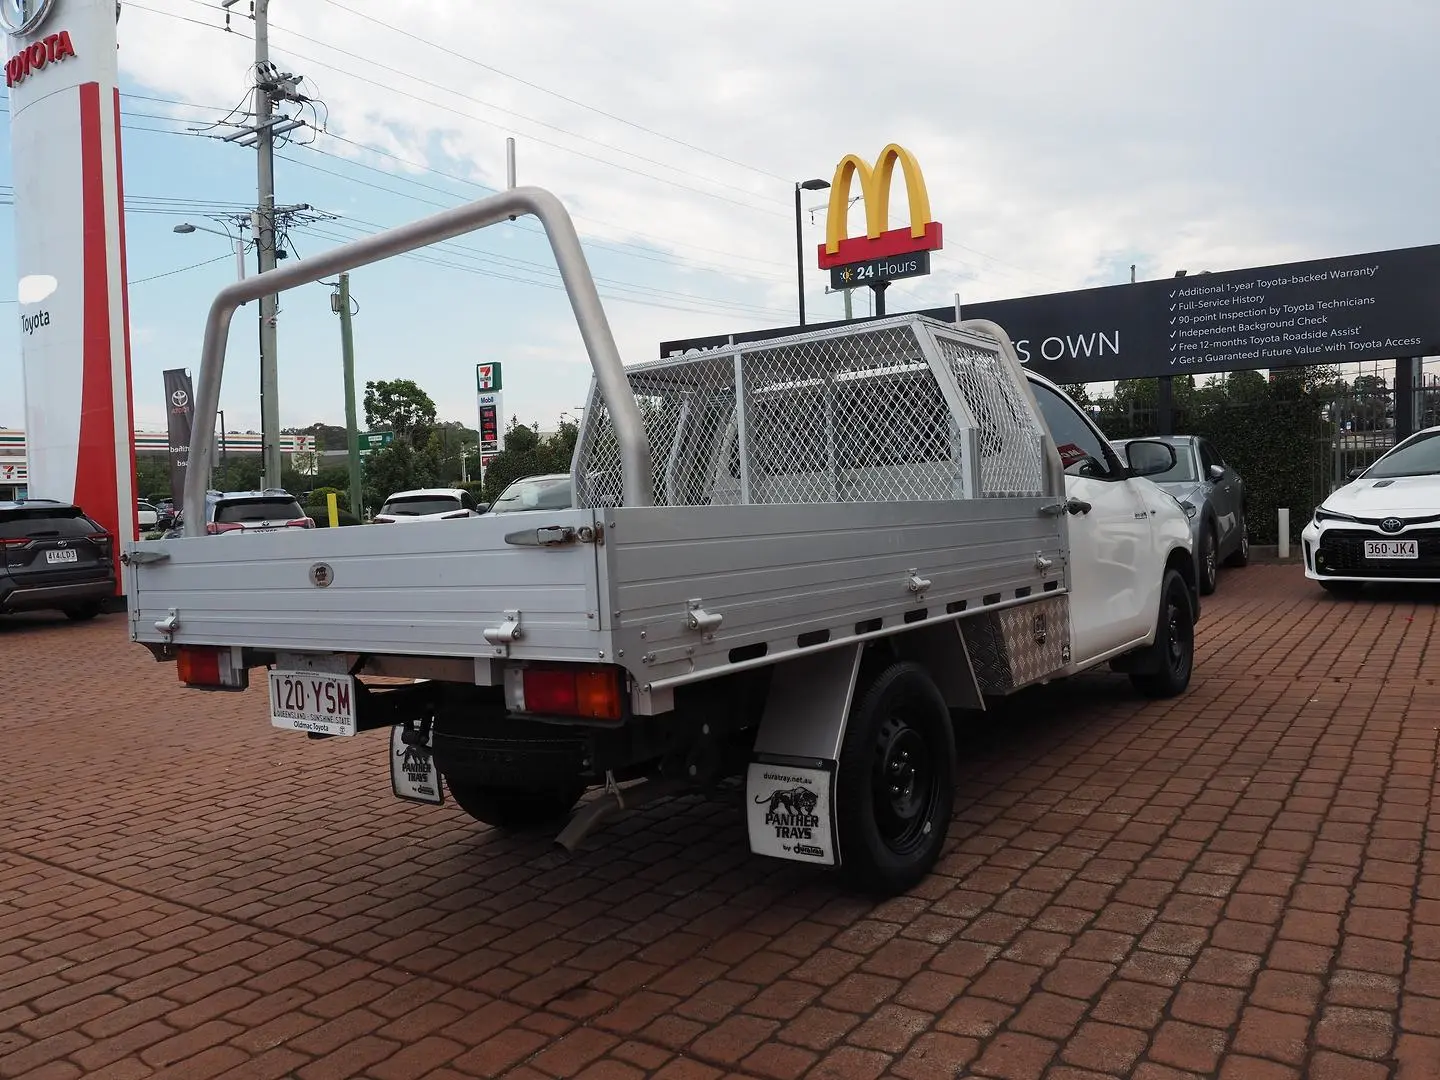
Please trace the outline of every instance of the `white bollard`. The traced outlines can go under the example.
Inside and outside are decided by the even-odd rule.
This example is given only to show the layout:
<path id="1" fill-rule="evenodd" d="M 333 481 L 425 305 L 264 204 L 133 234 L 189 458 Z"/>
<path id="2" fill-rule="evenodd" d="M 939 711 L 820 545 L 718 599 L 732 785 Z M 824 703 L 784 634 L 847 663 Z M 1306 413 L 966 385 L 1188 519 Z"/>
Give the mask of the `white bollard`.
<path id="1" fill-rule="evenodd" d="M 1278 557 L 1282 560 L 1288 559 L 1290 555 L 1290 513 L 1288 508 L 1278 508 Z"/>

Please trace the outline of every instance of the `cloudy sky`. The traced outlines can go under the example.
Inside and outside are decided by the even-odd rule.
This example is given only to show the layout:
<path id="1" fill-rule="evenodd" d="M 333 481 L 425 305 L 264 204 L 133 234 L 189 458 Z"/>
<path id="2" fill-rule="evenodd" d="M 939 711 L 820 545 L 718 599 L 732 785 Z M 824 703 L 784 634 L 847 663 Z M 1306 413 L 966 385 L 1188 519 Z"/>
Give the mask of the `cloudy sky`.
<path id="1" fill-rule="evenodd" d="M 1219 0 L 1182 7 L 1145 0 L 911 0 L 881 18 L 873 1 L 619 0 L 600 6 L 563 0 L 272 0 L 272 57 L 319 103 L 277 157 L 277 201 L 315 206 L 327 218 L 291 232 L 286 246 L 299 257 L 485 194 L 505 182 L 505 137 L 518 140 L 519 180 L 554 190 L 575 215 L 626 361 L 652 358 L 664 339 L 795 323 L 794 181 L 829 175 L 848 151 L 870 158 L 894 140 L 919 157 L 946 240 L 929 276 L 891 287 L 890 311 L 1052 292 L 1139 279 L 1433 243 L 1440 239 L 1440 137 L 1430 65 L 1440 22 L 1435 0 Z M 217 0 L 125 0 L 120 32 L 136 417 L 141 428 L 163 427 L 161 370 L 195 364 L 207 302 L 236 272 L 233 252 L 218 234 L 172 232 L 182 220 L 216 229 L 255 200 L 255 154 L 214 137 L 244 118 L 254 46 L 243 0 L 227 29 Z M 442 416 L 474 423 L 474 364 L 504 361 L 508 410 L 545 427 L 582 402 L 589 368 L 537 223 L 524 220 L 354 274 L 358 380 L 413 377 L 437 400 Z M 323 285 L 282 296 L 279 336 L 282 423 L 344 422 L 338 327 Z M 232 431 L 259 428 L 254 306 L 237 314 L 222 403 Z M 813 321 L 842 315 L 812 255 L 824 232 L 823 192 L 804 199 L 808 313 Z M 0 334 L 0 426 L 20 426 L 18 333 Z M 14 297 L 13 211 L 0 209 L 0 296 Z M 0 139 L 0 202 L 11 184 L 8 143 Z M 891 224 L 904 223 L 905 201 L 895 199 Z"/>

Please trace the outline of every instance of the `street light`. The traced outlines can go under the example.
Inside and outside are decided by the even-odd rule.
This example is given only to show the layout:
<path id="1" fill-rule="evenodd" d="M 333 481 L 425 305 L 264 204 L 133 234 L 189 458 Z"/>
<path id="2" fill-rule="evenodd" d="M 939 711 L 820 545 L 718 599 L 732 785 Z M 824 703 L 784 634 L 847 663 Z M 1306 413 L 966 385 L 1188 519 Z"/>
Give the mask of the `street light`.
<path id="1" fill-rule="evenodd" d="M 187 222 L 183 222 L 174 226 L 172 231 L 177 234 L 185 235 L 201 232 L 224 237 L 234 245 L 237 262 L 237 280 L 242 280 L 246 277 L 245 256 L 245 243 L 243 239 L 232 236 L 229 232 L 201 225 L 197 225 Z M 223 422 L 222 418 L 221 427 L 222 461 L 225 457 Z M 280 483 L 265 476 L 264 481 L 265 486 Z"/>
<path id="2" fill-rule="evenodd" d="M 811 179 L 796 183 L 794 194 L 798 287 L 799 322 L 802 326 L 806 324 L 805 309 L 805 287 L 802 224 L 801 191 L 817 191 L 831 187 L 830 183 L 822 179 Z"/>
<path id="3" fill-rule="evenodd" d="M 173 232 L 184 235 L 200 231 L 224 237 L 234 245 L 237 258 L 237 280 L 243 280 L 245 276 L 245 245 L 243 240 L 234 237 L 227 231 L 223 231 L 204 226 L 199 226 L 186 222 L 173 226 Z"/>

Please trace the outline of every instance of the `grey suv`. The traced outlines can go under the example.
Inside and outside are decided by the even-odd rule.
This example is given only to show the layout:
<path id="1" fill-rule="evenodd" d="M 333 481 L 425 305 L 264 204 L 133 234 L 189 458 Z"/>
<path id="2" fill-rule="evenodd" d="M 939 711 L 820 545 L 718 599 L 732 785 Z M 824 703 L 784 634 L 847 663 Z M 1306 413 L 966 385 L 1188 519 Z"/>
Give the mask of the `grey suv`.
<path id="1" fill-rule="evenodd" d="M 1190 520 L 1200 594 L 1207 596 L 1216 590 L 1219 566 L 1242 567 L 1248 563 L 1249 549 L 1246 490 L 1244 480 L 1207 438 L 1188 435 L 1157 437 L 1173 446 L 1176 452 L 1176 462 L 1172 469 L 1149 478 L 1172 495 L 1182 506 Z M 1123 457 L 1128 440 L 1116 440 L 1111 443 Z"/>
<path id="2" fill-rule="evenodd" d="M 296 498 L 283 489 L 227 492 L 211 491 L 206 494 L 206 533 L 213 535 L 222 535 L 244 532 L 272 532 L 288 529 L 315 528 L 315 521 L 307 516 Z"/>
<path id="3" fill-rule="evenodd" d="M 116 590 L 112 536 L 74 504 L 42 499 L 20 501 L 0 501 L 0 613 L 43 610 L 60 610 L 73 620 L 88 620 L 101 613 Z"/>

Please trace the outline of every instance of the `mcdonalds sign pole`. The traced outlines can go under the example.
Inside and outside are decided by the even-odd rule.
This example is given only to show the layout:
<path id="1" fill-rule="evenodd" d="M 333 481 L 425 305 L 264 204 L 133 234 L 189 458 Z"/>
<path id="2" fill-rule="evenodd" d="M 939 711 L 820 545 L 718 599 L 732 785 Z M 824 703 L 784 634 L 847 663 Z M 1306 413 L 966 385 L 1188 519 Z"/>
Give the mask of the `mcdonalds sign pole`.
<path id="1" fill-rule="evenodd" d="M 501 434 L 503 422 L 503 398 L 502 365 L 498 362 L 476 364 L 479 449 L 480 455 L 480 479 L 483 486 L 487 467 L 490 461 L 501 449 Z"/>
<path id="2" fill-rule="evenodd" d="M 891 281 L 930 273 L 930 252 L 943 248 L 942 225 L 932 219 L 927 189 L 917 161 L 909 151 L 893 143 L 886 146 L 873 167 L 855 154 L 847 154 L 836 168 L 827 210 L 826 241 L 818 249 L 819 267 L 831 271 L 831 287 L 840 290 L 868 284 L 875 294 L 875 315 L 885 315 L 884 292 Z M 887 231 L 894 166 L 898 163 L 905 178 L 910 225 Z M 853 238 L 846 235 L 851 183 L 858 176 L 866 217 L 866 236 Z"/>

